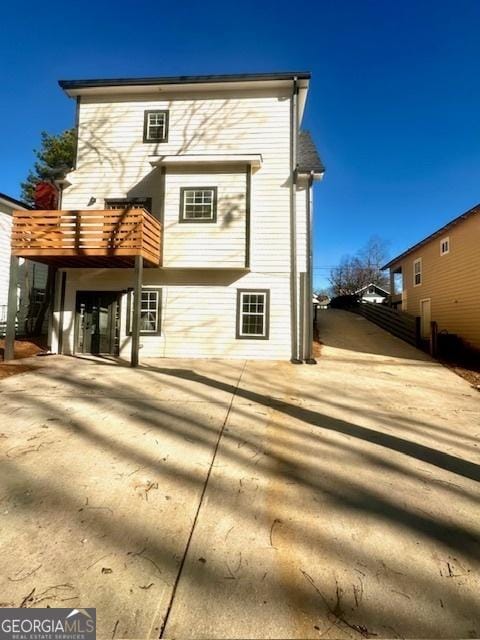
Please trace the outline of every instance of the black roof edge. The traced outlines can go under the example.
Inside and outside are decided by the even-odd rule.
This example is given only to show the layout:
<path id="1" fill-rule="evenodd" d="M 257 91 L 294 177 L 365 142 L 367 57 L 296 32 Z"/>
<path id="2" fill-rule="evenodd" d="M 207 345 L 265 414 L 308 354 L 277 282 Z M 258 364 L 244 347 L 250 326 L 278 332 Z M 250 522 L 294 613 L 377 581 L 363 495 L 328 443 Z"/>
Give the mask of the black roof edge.
<path id="1" fill-rule="evenodd" d="M 476 213 L 480 213 L 480 203 L 479 203 L 455 218 L 420 241 L 413 245 L 381 267 L 381 270 L 386 270 L 398 262 L 411 253 L 437 237 L 441 235 L 453 226 L 457 224 L 471 215 Z"/>
<path id="2" fill-rule="evenodd" d="M 15 205 L 19 206 L 28 210 L 31 210 L 32 208 L 31 206 L 17 199 L 0 192 L 0 199 L 6 200 L 10 202 Z"/>
<path id="3" fill-rule="evenodd" d="M 161 84 L 179 84 L 212 83 L 252 81 L 281 80 L 287 80 L 296 78 L 301 79 L 311 79 L 311 73 L 304 71 L 293 72 L 252 73 L 215 75 L 175 76 L 143 77 L 135 78 L 80 79 L 76 80 L 59 80 L 58 83 L 63 90 L 99 87 L 128 86 L 145 86 Z"/>

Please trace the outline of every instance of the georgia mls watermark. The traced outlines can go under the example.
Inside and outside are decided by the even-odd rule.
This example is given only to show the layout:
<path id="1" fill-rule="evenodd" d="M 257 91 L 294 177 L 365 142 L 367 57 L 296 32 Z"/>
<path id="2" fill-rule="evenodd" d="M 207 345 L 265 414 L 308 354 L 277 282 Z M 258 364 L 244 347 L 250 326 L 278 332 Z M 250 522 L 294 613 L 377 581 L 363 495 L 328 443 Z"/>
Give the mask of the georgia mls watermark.
<path id="1" fill-rule="evenodd" d="M 23 608 L 0 609 L 0 640 L 96 640 L 96 608 L 78 609 L 54 608 L 33 609 Z"/>

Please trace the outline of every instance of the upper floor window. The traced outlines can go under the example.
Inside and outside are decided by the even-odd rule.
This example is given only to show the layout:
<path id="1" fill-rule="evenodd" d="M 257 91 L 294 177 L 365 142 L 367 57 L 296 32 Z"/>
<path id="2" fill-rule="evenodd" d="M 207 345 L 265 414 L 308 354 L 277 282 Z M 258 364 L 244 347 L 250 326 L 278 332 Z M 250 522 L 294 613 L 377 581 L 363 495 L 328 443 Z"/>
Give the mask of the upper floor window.
<path id="1" fill-rule="evenodd" d="M 450 245 L 449 241 L 449 237 L 445 237 L 447 238 L 443 238 L 440 242 L 440 255 L 442 256 L 449 253 Z"/>
<path id="2" fill-rule="evenodd" d="M 168 142 L 168 111 L 144 111 L 144 142 Z"/>
<path id="3" fill-rule="evenodd" d="M 269 329 L 269 290 L 237 290 L 237 338 L 252 339 L 268 339 Z"/>
<path id="4" fill-rule="evenodd" d="M 151 213 L 152 209 L 152 198 L 148 197 L 138 197 L 134 198 L 113 198 L 105 199 L 105 209 L 122 209 L 139 208 L 143 208 Z"/>
<path id="5" fill-rule="evenodd" d="M 414 286 L 418 286 L 422 284 L 422 259 L 420 258 L 416 260 L 415 260 L 413 264 L 413 274 Z"/>
<path id="6" fill-rule="evenodd" d="M 217 187 L 186 187 L 180 189 L 180 222 L 216 222 L 217 216 Z"/>

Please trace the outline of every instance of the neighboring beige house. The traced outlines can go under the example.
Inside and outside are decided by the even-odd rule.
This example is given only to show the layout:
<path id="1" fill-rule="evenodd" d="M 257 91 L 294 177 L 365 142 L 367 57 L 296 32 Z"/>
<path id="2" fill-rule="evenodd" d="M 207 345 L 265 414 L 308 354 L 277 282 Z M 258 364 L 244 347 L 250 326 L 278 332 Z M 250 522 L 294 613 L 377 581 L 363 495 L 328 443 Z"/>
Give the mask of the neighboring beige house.
<path id="1" fill-rule="evenodd" d="M 38 258 L 58 269 L 51 339 L 52 351 L 64 353 L 110 353 L 134 359 L 139 347 L 141 356 L 253 358 L 311 360 L 312 324 L 311 228 L 313 181 L 322 177 L 324 170 L 310 135 L 300 130 L 309 86 L 310 73 L 288 73 L 61 81 L 60 86 L 77 104 L 78 139 L 76 165 L 66 179 L 60 212 L 33 212 L 51 224 L 50 244 L 41 249 L 35 227 L 15 247 L 16 254 Z M 137 310 L 134 291 L 141 291 L 141 302 Z M 137 317 L 141 328 L 137 346 Z"/>
<path id="2" fill-rule="evenodd" d="M 47 266 L 28 260 L 20 260 L 17 288 L 17 333 L 22 334 L 28 330 L 28 323 L 34 321 L 39 305 L 43 300 L 47 276 Z M 11 249 L 12 214 L 14 210 L 21 210 L 26 211 L 30 208 L 24 203 L 3 193 L 0 193 L 0 335 L 4 334 L 7 310 Z"/>
<path id="3" fill-rule="evenodd" d="M 430 337 L 430 321 L 437 321 L 438 330 L 456 334 L 466 342 L 476 348 L 480 348 L 480 205 L 477 205 L 398 256 L 383 267 L 390 270 L 392 302 L 408 313 L 420 317 L 422 337 L 426 338 Z M 402 279 L 401 293 L 393 287 L 397 285 L 397 277 Z"/>

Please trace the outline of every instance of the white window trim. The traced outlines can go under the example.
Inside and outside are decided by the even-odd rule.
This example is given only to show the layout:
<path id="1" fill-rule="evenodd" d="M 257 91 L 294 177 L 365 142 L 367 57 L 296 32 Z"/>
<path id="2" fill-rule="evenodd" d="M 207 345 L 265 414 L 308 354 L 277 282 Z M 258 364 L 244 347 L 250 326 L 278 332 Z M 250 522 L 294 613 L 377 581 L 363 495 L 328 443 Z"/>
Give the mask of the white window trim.
<path id="1" fill-rule="evenodd" d="M 161 299 L 162 289 L 160 288 L 147 287 L 142 287 L 142 293 L 156 293 L 155 314 L 155 329 L 140 329 L 140 335 L 161 335 Z M 128 320 L 128 334 L 130 335 L 132 331 L 133 321 L 133 312 L 134 290 L 129 291 L 128 309 L 129 313 Z"/>
<path id="2" fill-rule="evenodd" d="M 256 339 L 265 340 L 269 338 L 269 303 L 270 294 L 269 290 L 246 290 L 238 290 L 238 298 L 237 303 L 238 307 L 237 314 L 237 338 L 244 339 Z M 245 315 L 263 316 L 263 332 L 255 334 L 251 333 L 244 333 L 242 329 L 243 324 L 242 320 Z M 263 308 L 263 313 L 255 312 L 247 312 L 243 311 L 243 300 L 245 295 L 252 295 L 263 296 L 264 301 Z"/>
<path id="3" fill-rule="evenodd" d="M 422 258 L 419 258 L 413 261 L 413 287 L 417 287 L 422 285 L 423 277 L 423 271 Z M 416 264 L 420 264 L 419 276 L 420 274 L 420 282 L 416 284 L 416 275 L 418 275 L 416 272 L 415 268 Z"/>
<path id="4" fill-rule="evenodd" d="M 216 186 L 205 186 L 197 187 L 193 187 L 181 187 L 180 195 L 181 203 L 179 223 L 193 223 L 197 222 L 216 223 L 217 219 L 217 199 L 218 195 Z M 209 207 L 209 214 L 198 217 L 188 217 L 186 214 L 188 206 L 194 206 L 196 205 L 203 207 Z M 195 202 L 196 196 L 193 197 L 193 202 L 188 202 L 187 199 L 189 192 L 194 194 L 202 192 L 202 198 L 200 202 Z M 210 193 L 210 202 L 205 202 L 204 199 L 206 193 Z"/>
<path id="5" fill-rule="evenodd" d="M 151 110 L 153 111 L 146 110 L 144 113 L 144 142 L 158 143 L 167 142 L 168 140 L 168 125 L 169 119 L 168 110 Z M 151 132 L 152 128 L 159 128 L 161 132 L 161 137 L 151 138 Z M 153 121 L 160 117 L 162 121 L 158 122 Z"/>
<path id="6" fill-rule="evenodd" d="M 153 127 L 161 129 L 161 136 L 157 139 L 164 139 L 165 137 L 166 121 L 166 117 L 164 113 L 149 113 L 147 116 L 147 138 L 150 140 L 155 140 L 158 138 L 152 138 L 151 131 Z M 162 115 L 161 122 L 152 122 L 153 118 L 157 118 Z"/>
<path id="7" fill-rule="evenodd" d="M 441 256 L 446 255 L 450 252 L 450 243 L 449 236 L 445 237 L 440 240 L 440 254 Z M 446 243 L 447 243 L 447 250 L 445 251 L 443 251 L 443 244 Z"/>

